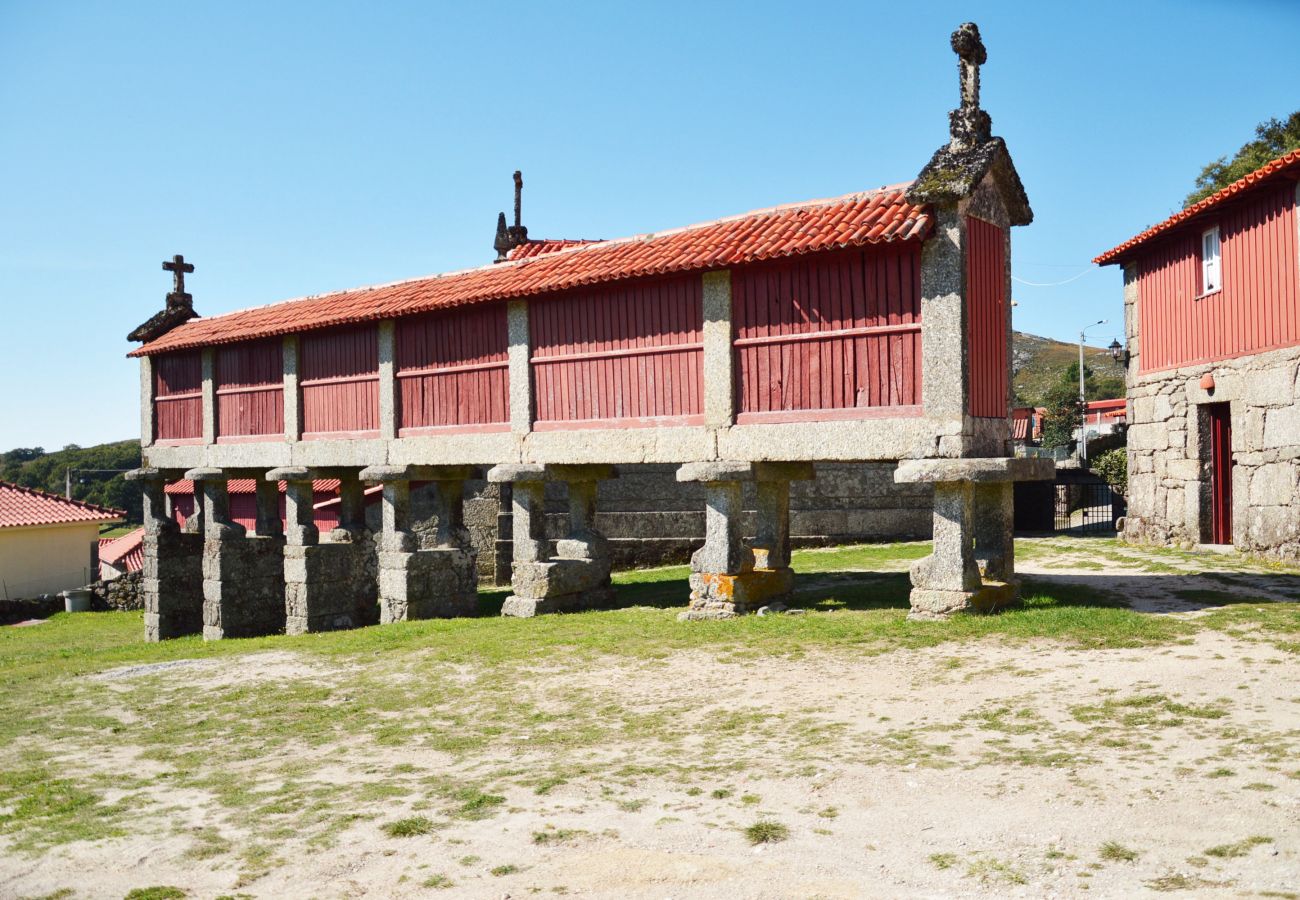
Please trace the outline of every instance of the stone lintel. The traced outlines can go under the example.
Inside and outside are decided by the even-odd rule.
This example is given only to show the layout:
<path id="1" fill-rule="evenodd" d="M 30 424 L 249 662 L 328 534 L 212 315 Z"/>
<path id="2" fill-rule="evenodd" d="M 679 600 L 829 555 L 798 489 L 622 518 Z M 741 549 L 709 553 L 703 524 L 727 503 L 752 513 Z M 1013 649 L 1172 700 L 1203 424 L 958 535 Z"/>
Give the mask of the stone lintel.
<path id="1" fill-rule="evenodd" d="M 363 468 L 358 476 L 361 481 L 383 483 L 407 481 L 435 482 L 440 481 L 464 481 L 483 477 L 481 467 L 469 465 L 376 465 Z"/>
<path id="2" fill-rule="evenodd" d="M 124 473 L 124 479 L 128 481 L 146 481 L 158 479 L 169 479 L 169 471 L 154 467 L 141 467 L 139 468 L 130 470 Z"/>
<path id="3" fill-rule="evenodd" d="M 752 462 L 728 460 L 686 463 L 679 467 L 676 474 L 677 482 L 692 482 L 757 481 L 761 482 L 807 480 L 815 479 L 815 465 L 810 462 Z"/>
<path id="4" fill-rule="evenodd" d="M 511 464 L 494 465 L 487 473 L 487 480 L 492 483 L 537 482 L 577 482 L 609 480 L 617 477 L 617 470 L 613 465 L 605 464 Z"/>
<path id="5" fill-rule="evenodd" d="M 900 461 L 894 474 L 894 483 L 905 484 L 959 482 L 985 483 L 1052 480 L 1055 474 L 1055 462 L 1049 459 L 997 457 L 989 458 L 920 459 Z"/>

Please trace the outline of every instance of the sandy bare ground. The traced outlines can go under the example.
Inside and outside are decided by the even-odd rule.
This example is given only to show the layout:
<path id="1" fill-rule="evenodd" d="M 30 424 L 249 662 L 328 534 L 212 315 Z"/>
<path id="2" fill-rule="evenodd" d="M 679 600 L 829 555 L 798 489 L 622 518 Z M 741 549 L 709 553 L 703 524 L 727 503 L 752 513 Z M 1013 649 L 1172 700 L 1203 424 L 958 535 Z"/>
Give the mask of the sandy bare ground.
<path id="1" fill-rule="evenodd" d="M 1012 646 L 994 639 L 866 656 L 827 650 L 789 659 L 687 650 L 648 660 L 615 657 L 575 666 L 553 658 L 516 672 L 503 700 L 472 668 L 433 663 L 416 653 L 369 665 L 280 652 L 102 672 L 88 689 L 129 734 L 148 713 L 126 701 L 147 689 L 152 703 L 232 701 L 298 686 L 328 687 L 323 704 L 347 704 L 368 674 L 398 692 L 435 683 L 449 685 L 444 708 L 387 711 L 394 723 L 425 722 L 434 733 L 458 714 L 471 728 L 494 716 L 510 719 L 510 734 L 491 734 L 471 753 L 414 739 L 384 743 L 364 737 L 307 747 L 291 740 L 278 745 L 254 731 L 246 755 L 220 753 L 221 774 L 254 782 L 269 796 L 288 780 L 359 817 L 320 836 L 301 812 L 220 800 L 217 788 L 168 784 L 169 759 L 125 738 L 108 761 L 91 740 L 61 739 L 63 766 L 86 773 L 128 760 L 145 783 L 131 794 L 130 836 L 63 844 L 39 853 L 0 844 L 0 897 L 42 896 L 70 888 L 73 896 L 118 898 L 147 885 L 177 885 L 196 897 L 502 897 L 703 898 L 995 897 L 1296 896 L 1300 889 L 1300 656 L 1248 634 L 1203 631 L 1184 642 L 1138 649 L 1075 650 L 1050 642 Z M 1197 616 L 1199 605 L 1176 592 L 1224 585 L 1193 570 L 1163 580 L 1164 595 L 1141 567 L 1072 568 L 1068 558 L 1026 560 L 1022 569 L 1119 590 L 1165 615 Z M 481 785 L 497 800 L 471 816 L 455 814 L 442 781 Z M 788 839 L 752 846 L 742 831 L 760 820 L 785 825 Z M 423 815 L 434 825 L 425 835 L 390 837 L 384 824 Z M 269 859 L 249 857 L 279 815 L 284 823 Z M 614 715 L 623 726 L 587 742 L 578 732 Z M 377 786 L 401 785 L 405 793 L 366 795 Z"/>

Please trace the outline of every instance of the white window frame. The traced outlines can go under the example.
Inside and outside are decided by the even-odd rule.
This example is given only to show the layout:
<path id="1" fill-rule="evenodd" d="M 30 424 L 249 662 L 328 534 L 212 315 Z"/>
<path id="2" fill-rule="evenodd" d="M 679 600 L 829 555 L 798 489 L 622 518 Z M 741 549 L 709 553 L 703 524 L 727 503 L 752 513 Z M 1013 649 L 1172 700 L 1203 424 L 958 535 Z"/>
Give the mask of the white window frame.
<path id="1" fill-rule="evenodd" d="M 1201 297 L 1221 291 L 1223 284 L 1222 245 L 1219 224 L 1202 231 L 1200 251 L 1201 273 Z M 1212 239 L 1212 249 L 1209 243 Z"/>

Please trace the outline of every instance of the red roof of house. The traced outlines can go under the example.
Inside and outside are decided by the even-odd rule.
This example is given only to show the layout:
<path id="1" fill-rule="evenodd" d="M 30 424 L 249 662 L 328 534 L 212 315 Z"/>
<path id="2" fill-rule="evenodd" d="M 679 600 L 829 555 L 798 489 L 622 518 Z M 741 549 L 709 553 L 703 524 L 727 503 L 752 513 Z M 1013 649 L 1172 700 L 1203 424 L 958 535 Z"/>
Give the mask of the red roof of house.
<path id="1" fill-rule="evenodd" d="M 138 528 L 127 534 L 114 539 L 102 539 L 99 544 L 99 559 L 125 572 L 139 571 L 143 565 L 143 544 L 144 528 Z"/>
<path id="2" fill-rule="evenodd" d="M 50 525 L 83 522 L 106 522 L 122 519 L 127 515 L 124 511 L 69 499 L 38 490 L 0 481 L 0 528 Z"/>
<path id="3" fill-rule="evenodd" d="M 593 243 L 600 243 L 600 240 L 572 239 L 530 239 L 507 252 L 507 259 L 512 260 L 529 258 L 556 252 L 576 246 L 581 246 Z"/>
<path id="4" fill-rule="evenodd" d="M 1093 400 L 1086 403 L 1088 411 L 1122 410 L 1126 407 L 1127 401 L 1125 398 L 1114 398 L 1112 399 Z"/>
<path id="5" fill-rule="evenodd" d="M 1300 148 L 1273 160 L 1251 173 L 1200 201 L 1188 207 L 1112 249 L 1096 257 L 1092 262 L 1101 265 L 1116 264 L 1138 247 L 1203 213 L 1224 203 L 1242 193 L 1253 189 L 1262 183 L 1300 172 Z"/>
<path id="6" fill-rule="evenodd" d="M 873 191 L 755 211 L 744 215 L 662 232 L 579 245 L 538 256 L 517 259 L 465 271 L 299 299 L 213 317 L 193 319 L 128 354 L 136 356 L 272 336 L 351 323 L 370 321 L 486 301 L 522 297 L 618 280 L 704 270 L 841 248 L 926 238 L 933 222 L 927 207 L 910 204 L 904 197 L 905 184 Z"/>

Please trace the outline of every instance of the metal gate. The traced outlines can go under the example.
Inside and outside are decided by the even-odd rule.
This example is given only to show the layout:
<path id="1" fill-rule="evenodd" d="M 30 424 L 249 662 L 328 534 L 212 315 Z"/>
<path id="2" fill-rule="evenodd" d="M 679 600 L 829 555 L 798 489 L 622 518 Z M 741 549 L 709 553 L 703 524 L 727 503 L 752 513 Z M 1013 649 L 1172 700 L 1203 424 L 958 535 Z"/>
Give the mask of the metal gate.
<path id="1" fill-rule="evenodd" d="M 1055 487 L 1055 533 L 1078 535 L 1110 534 L 1115 531 L 1116 520 L 1125 513 L 1123 499 L 1104 483 L 1057 483 Z"/>

